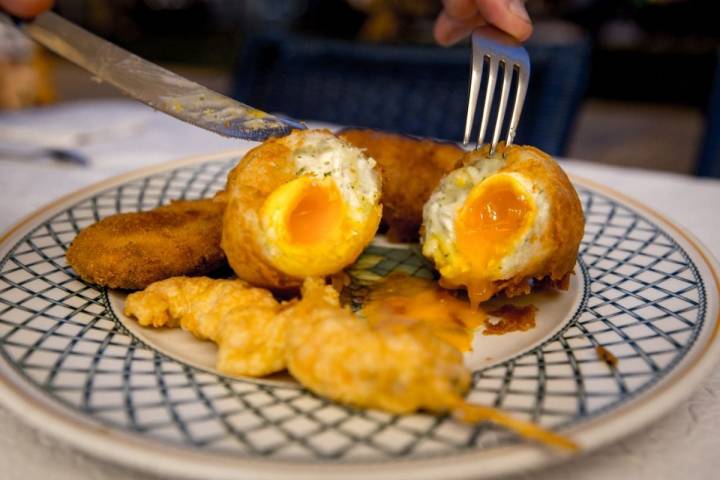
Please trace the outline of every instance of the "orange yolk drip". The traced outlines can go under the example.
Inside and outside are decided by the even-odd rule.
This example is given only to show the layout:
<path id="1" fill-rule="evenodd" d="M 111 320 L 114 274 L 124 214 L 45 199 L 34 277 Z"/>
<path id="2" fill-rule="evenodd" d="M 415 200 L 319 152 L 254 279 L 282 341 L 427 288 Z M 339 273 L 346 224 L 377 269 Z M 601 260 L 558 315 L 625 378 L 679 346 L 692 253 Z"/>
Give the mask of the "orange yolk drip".
<path id="1" fill-rule="evenodd" d="M 287 217 L 287 230 L 293 243 L 300 244 L 312 244 L 327 238 L 328 232 L 335 228 L 341 216 L 342 204 L 342 199 L 338 190 L 334 184 L 322 184 L 313 182 L 299 195 L 294 206 Z"/>
<path id="2" fill-rule="evenodd" d="M 473 305 L 489 299 L 494 293 L 492 280 L 487 279 L 487 272 L 510 252 L 519 236 L 523 234 L 531 220 L 534 209 L 533 203 L 514 181 L 505 176 L 496 176 L 488 179 L 477 186 L 470 194 L 467 201 L 460 210 L 456 219 L 455 228 L 458 248 L 461 255 L 468 260 L 470 265 L 469 280 L 464 282 L 468 288 L 468 295 Z"/>
<path id="3" fill-rule="evenodd" d="M 483 311 L 472 308 L 468 302 L 456 297 L 449 292 L 441 288 L 432 280 L 417 278 L 402 274 L 393 274 L 383 281 L 373 286 L 367 300 L 363 306 L 361 313 L 368 321 L 371 326 L 378 327 L 407 320 L 422 322 L 432 330 L 433 334 L 462 351 L 470 351 L 475 329 L 484 323 L 487 317 Z"/>

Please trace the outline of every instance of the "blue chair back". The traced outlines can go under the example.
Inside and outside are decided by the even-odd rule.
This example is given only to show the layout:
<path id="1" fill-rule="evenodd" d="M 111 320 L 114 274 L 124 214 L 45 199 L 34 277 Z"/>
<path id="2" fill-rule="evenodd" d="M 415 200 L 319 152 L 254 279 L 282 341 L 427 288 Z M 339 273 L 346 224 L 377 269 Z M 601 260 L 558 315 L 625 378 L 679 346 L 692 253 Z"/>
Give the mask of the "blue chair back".
<path id="1" fill-rule="evenodd" d="M 720 177 L 720 50 L 718 50 L 716 68 L 706 117 L 704 137 L 700 149 L 696 170 L 696 174 L 701 176 Z"/>
<path id="2" fill-rule="evenodd" d="M 467 105 L 467 91 L 469 75 L 469 50 L 458 48 L 370 45 L 282 34 L 252 37 L 247 41 L 236 71 L 233 87 L 233 97 L 263 110 L 283 113 L 300 119 L 325 121 L 350 126 L 369 127 L 395 132 L 457 141 L 461 141 Z M 568 144 L 570 132 L 586 87 L 590 49 L 587 40 L 571 44 L 557 45 L 528 45 L 532 63 L 531 81 L 521 122 L 516 142 L 534 145 L 554 155 L 564 155 Z"/>

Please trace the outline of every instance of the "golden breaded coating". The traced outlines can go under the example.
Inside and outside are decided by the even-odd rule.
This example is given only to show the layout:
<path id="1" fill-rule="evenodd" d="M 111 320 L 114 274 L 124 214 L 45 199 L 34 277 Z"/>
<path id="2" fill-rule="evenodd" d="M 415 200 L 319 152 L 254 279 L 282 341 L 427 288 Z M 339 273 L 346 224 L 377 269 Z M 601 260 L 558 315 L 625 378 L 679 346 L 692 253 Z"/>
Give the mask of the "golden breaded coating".
<path id="1" fill-rule="evenodd" d="M 293 322 L 287 340 L 287 362 L 289 372 L 306 387 L 316 393 L 339 402 L 366 408 L 378 408 L 392 413 L 405 414 L 422 409 L 435 412 L 445 412 L 456 403 L 469 386 L 470 376 L 463 364 L 462 353 L 449 344 L 434 336 L 427 326 L 418 321 L 389 319 L 372 327 L 363 319 L 340 307 L 337 291 L 315 280 L 306 280 L 302 290 L 302 301 L 287 313 L 300 320 Z"/>
<path id="2" fill-rule="evenodd" d="M 259 212 L 268 196 L 279 186 L 293 179 L 295 173 L 293 165 L 287 160 L 291 154 L 291 149 L 278 139 L 271 139 L 247 153 L 238 166 L 231 171 L 227 180 L 226 194 L 229 200 L 224 219 L 224 226 L 222 234 L 222 246 L 235 273 L 241 278 L 255 285 L 284 289 L 299 286 L 299 281 L 279 271 L 266 260 L 258 241 L 257 231 L 260 227 Z"/>
<path id="3" fill-rule="evenodd" d="M 443 176 L 448 172 L 460 166 L 465 151 L 453 143 L 418 138 L 368 129 L 346 129 L 337 134 L 357 147 L 365 149 L 366 153 L 377 161 L 383 178 L 382 202 L 383 206 L 383 222 L 388 226 L 387 237 L 391 242 L 417 242 L 422 219 L 423 206 Z"/>
<path id="4" fill-rule="evenodd" d="M 290 317 L 287 338 L 287 363 L 289 372 L 307 388 L 315 393 L 338 402 L 363 408 L 375 408 L 396 414 L 407 414 L 420 410 L 439 414 L 450 413 L 458 419 L 471 424 L 490 421 L 509 429 L 524 437 L 566 450 L 574 451 L 579 448 L 572 440 L 544 429 L 532 423 L 519 420 L 509 416 L 498 409 L 467 403 L 463 398 L 470 385 L 470 373 L 465 366 L 461 352 L 433 334 L 426 324 L 405 317 L 389 316 L 385 322 L 369 323 L 349 310 L 340 306 L 336 289 L 316 279 L 306 279 L 302 289 L 302 301 L 282 314 Z"/>
<path id="5" fill-rule="evenodd" d="M 530 293 L 531 280 L 543 280 L 558 288 L 567 289 L 569 277 L 573 272 L 584 233 L 585 220 L 579 197 L 566 173 L 550 155 L 532 146 L 511 146 L 505 150 L 505 145 L 501 144 L 497 149 L 501 155 L 504 151 L 507 162 L 504 171 L 521 173 L 527 177 L 536 179 L 549 201 L 549 223 L 544 231 L 542 239 L 546 250 L 553 252 L 527 265 L 523 272 L 516 274 L 513 278 L 499 283 L 496 287 L 510 297 Z M 480 153 L 489 151 L 487 145 Z"/>
<path id="6" fill-rule="evenodd" d="M 425 206 L 423 230 L 423 253 L 434 262 L 442 276 L 441 283 L 448 288 L 466 287 L 473 303 L 481 302 L 501 291 L 509 297 L 529 293 L 535 280 L 566 289 L 569 276 L 573 270 L 584 231 L 584 217 L 578 195 L 564 171 L 550 156 L 533 147 L 513 145 L 507 148 L 501 142 L 494 157 L 488 158 L 489 146 L 467 154 L 463 160 L 463 166 L 444 178 Z"/>
<path id="7" fill-rule="evenodd" d="M 73 241 L 66 254 L 67 261 L 81 278 L 88 282 L 112 288 L 129 289 L 141 289 L 156 281 L 179 275 L 201 275 L 209 273 L 225 265 L 225 256 L 220 246 L 223 213 L 225 204 L 211 199 L 178 201 L 150 211 L 112 215 L 82 230 Z"/>
<path id="8" fill-rule="evenodd" d="M 327 130 L 295 131 L 286 137 L 272 139 L 251 150 L 229 174 L 226 193 L 229 202 L 224 218 L 222 245 L 231 266 L 239 278 L 258 286 L 276 289 L 297 289 L 305 276 L 324 276 L 336 273 L 353 262 L 374 237 L 381 218 L 380 193 L 380 176 L 375 170 L 375 162 L 365 156 L 361 150 L 340 139 Z"/>
<path id="9" fill-rule="evenodd" d="M 512 418 L 496 409 L 467 403 L 462 399 L 470 384 L 470 373 L 464 365 L 461 352 L 433 334 L 424 323 L 405 317 L 389 316 L 386 321 L 377 321 L 371 324 L 340 305 L 337 291 L 320 280 L 309 278 L 303 284 L 301 301 L 281 307 L 266 290 L 248 287 L 244 282 L 201 278 L 178 278 L 162 281 L 128 297 L 124 313 L 137 317 L 143 326 L 174 326 L 178 324 L 198 337 L 215 341 L 219 347 L 218 369 L 225 374 L 258 376 L 277 371 L 285 365 L 291 374 L 309 390 L 332 400 L 362 408 L 376 408 L 397 414 L 406 414 L 421 410 L 442 414 L 451 413 L 461 420 L 470 423 L 489 421 L 505 426 L 526 437 L 565 449 L 575 450 L 577 446 L 572 441 L 529 423 Z"/>
<path id="10" fill-rule="evenodd" d="M 240 280 L 217 280 L 204 277 L 176 277 L 154 283 L 141 292 L 135 292 L 127 297 L 124 314 L 137 318 L 140 325 L 156 327 L 180 327 L 202 340 L 211 340 L 218 345 L 217 369 L 231 375 L 263 376 L 285 369 L 285 317 L 278 315 L 282 307 L 267 290 L 252 287 Z"/>

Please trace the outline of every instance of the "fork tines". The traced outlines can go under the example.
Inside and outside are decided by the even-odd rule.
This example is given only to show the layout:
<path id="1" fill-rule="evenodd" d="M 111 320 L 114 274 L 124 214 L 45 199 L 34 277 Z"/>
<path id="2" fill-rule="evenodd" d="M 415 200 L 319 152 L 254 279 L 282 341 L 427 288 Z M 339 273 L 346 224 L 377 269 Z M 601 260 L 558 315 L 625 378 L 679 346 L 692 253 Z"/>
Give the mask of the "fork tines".
<path id="1" fill-rule="evenodd" d="M 482 33 L 474 32 L 471 38 L 472 45 L 471 74 L 468 105 L 463 145 L 467 145 L 470 141 L 483 71 L 487 61 L 487 84 L 477 144 L 474 148 L 479 148 L 484 142 L 494 97 L 499 69 L 503 66 L 503 79 L 495 124 L 490 151 L 490 156 L 494 154 L 500 137 L 513 78 L 513 73 L 517 71 L 517 85 L 514 103 L 506 140 L 507 145 L 512 144 L 523 107 L 530 74 L 530 64 L 527 52 L 518 41 L 507 35 L 496 30 L 483 29 Z"/>

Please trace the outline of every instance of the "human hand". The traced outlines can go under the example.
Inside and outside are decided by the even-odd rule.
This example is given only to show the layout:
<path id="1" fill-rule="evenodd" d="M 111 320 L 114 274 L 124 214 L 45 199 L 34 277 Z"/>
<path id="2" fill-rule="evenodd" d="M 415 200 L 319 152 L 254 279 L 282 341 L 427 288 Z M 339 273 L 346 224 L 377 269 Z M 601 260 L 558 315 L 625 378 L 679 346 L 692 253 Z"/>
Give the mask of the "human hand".
<path id="1" fill-rule="evenodd" d="M 443 8 L 435 23 L 434 34 L 436 41 L 443 46 L 448 46 L 470 35 L 472 31 L 479 27 L 490 25 L 512 36 L 520 41 L 525 41 L 532 33 L 532 24 L 524 4 L 525 0 L 442 0 Z"/>
<path id="2" fill-rule="evenodd" d="M 0 0 L 0 10 L 22 18 L 31 18 L 51 8 L 54 0 Z"/>

